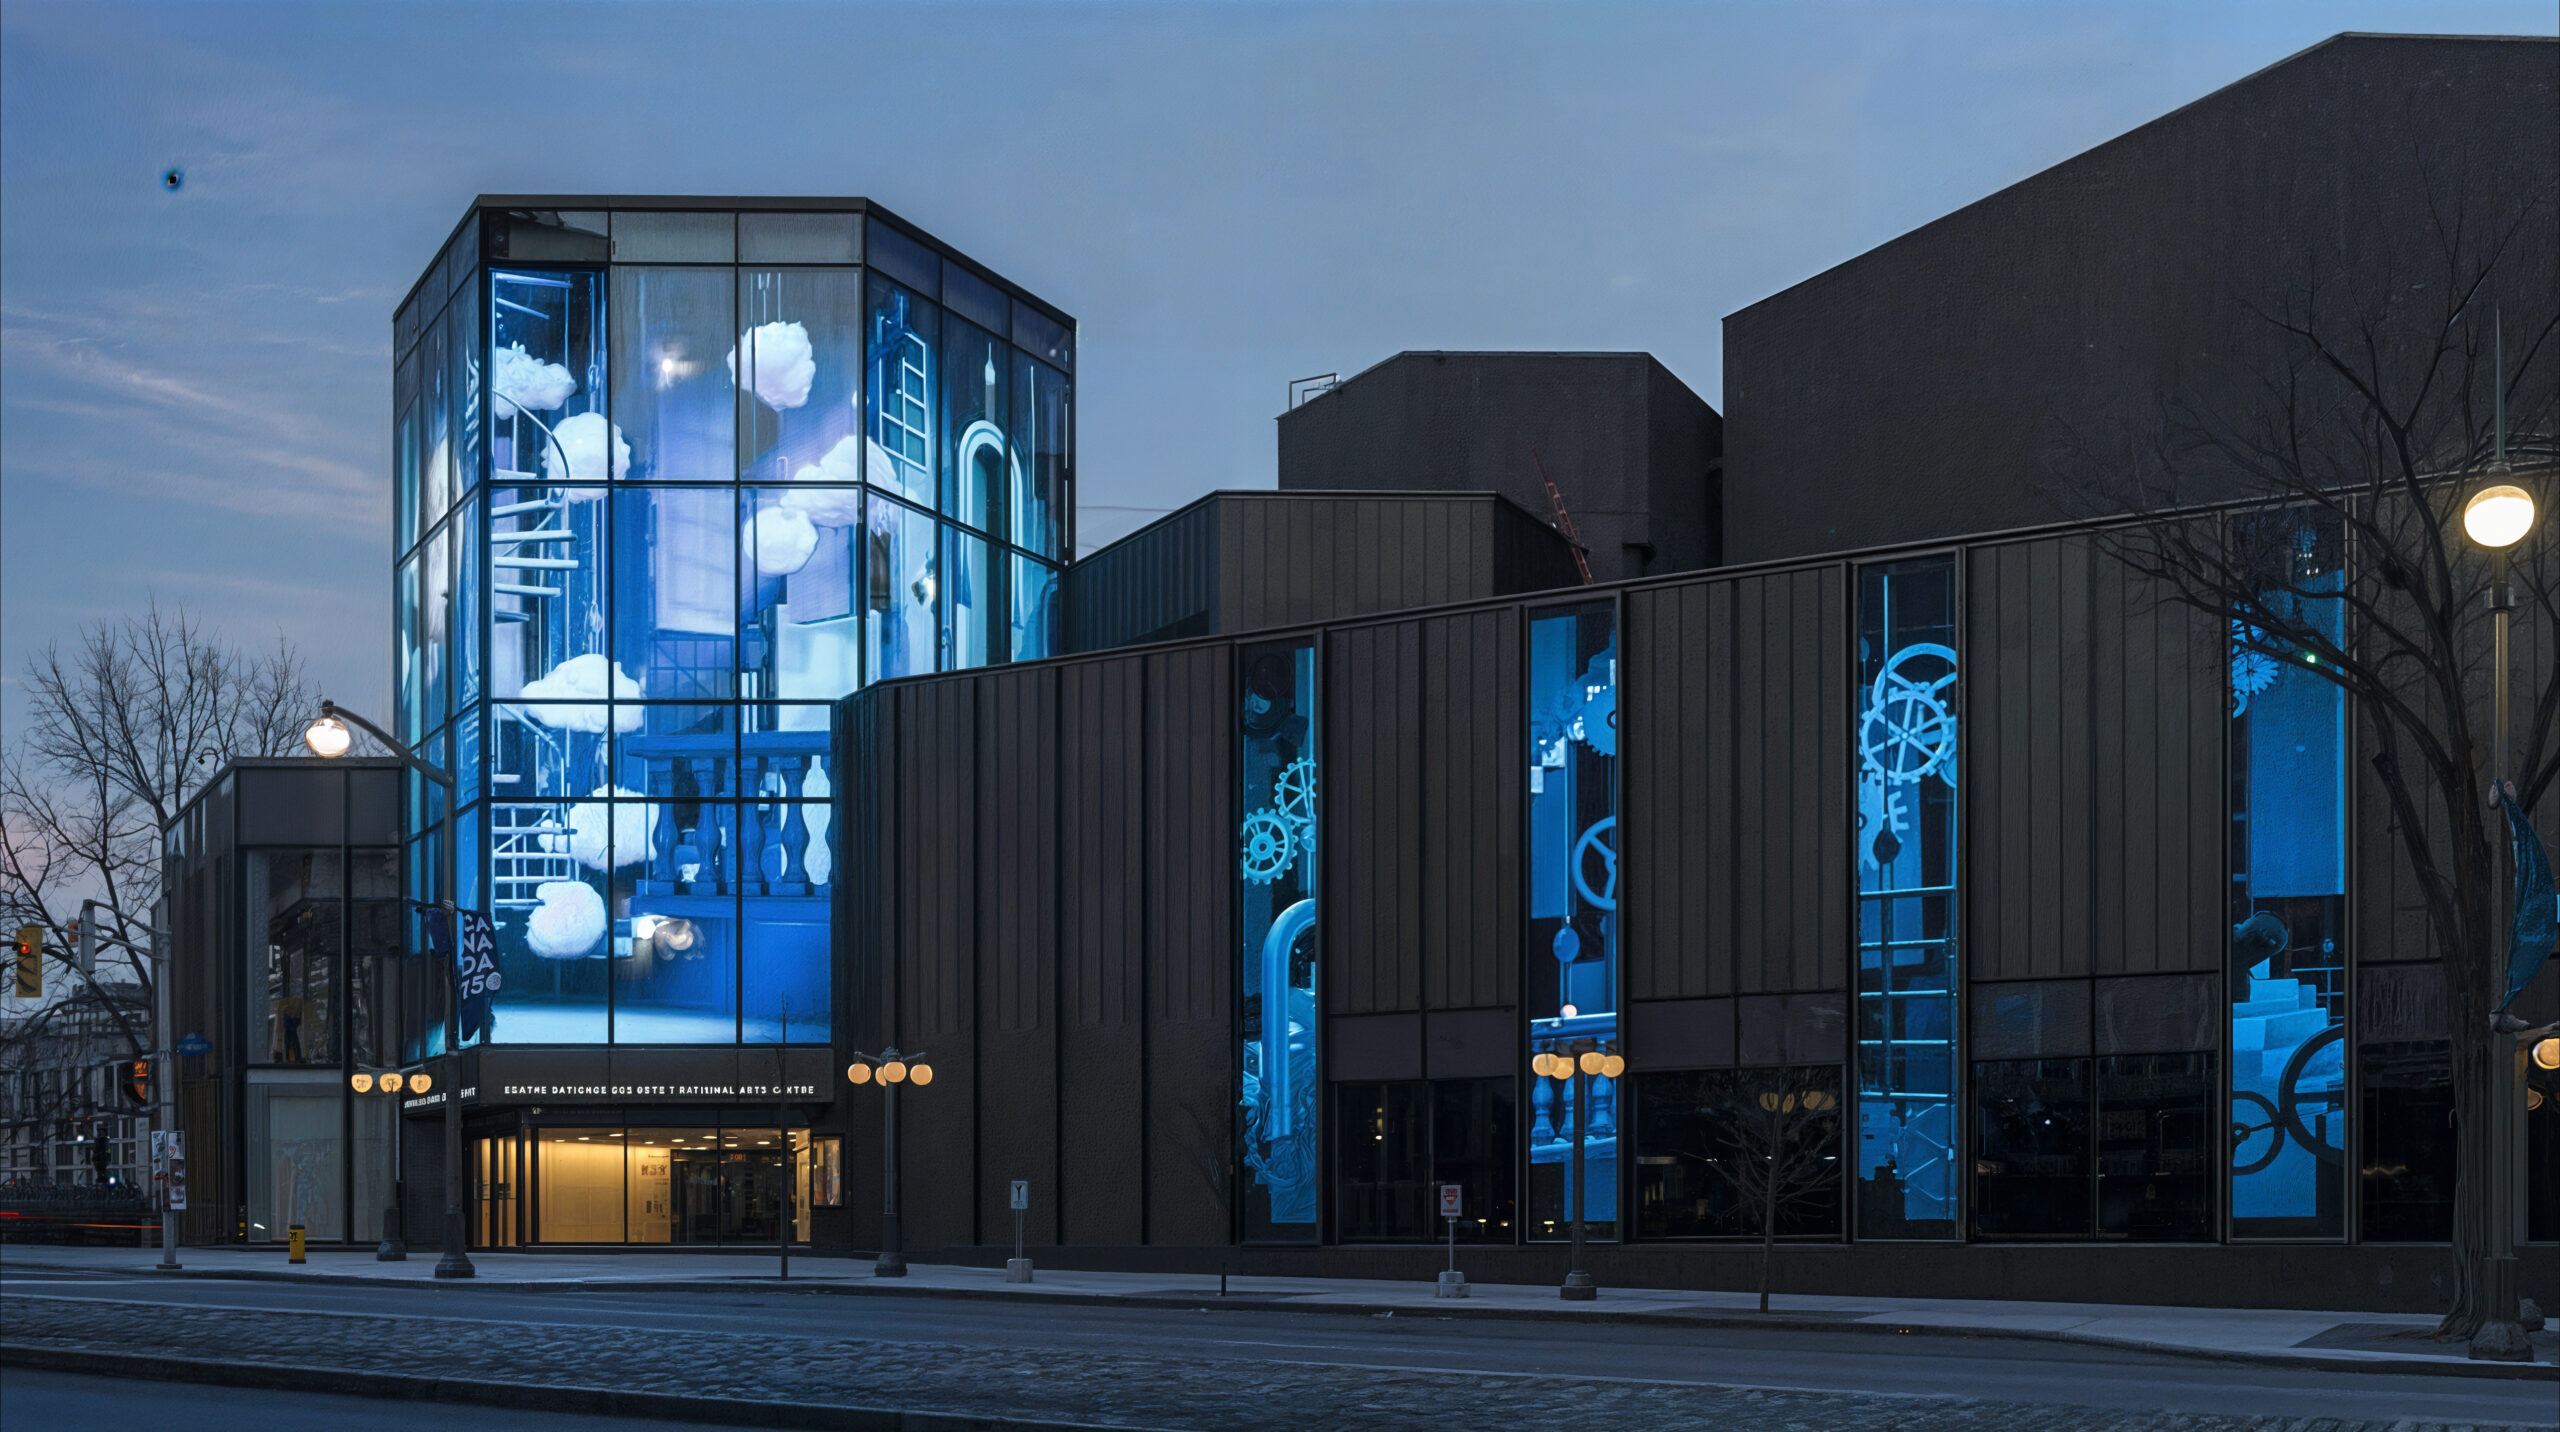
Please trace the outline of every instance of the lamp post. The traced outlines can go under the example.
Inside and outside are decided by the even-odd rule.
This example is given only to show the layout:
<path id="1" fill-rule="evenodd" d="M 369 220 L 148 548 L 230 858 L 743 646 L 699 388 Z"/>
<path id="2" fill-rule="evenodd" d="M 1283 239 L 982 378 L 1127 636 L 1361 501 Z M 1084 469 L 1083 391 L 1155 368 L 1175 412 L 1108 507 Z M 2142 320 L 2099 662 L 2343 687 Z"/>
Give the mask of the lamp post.
<path id="1" fill-rule="evenodd" d="M 2487 1113 L 2488 1176 L 2482 1297 L 2487 1313 L 2468 1346 L 2472 1359 L 2528 1360 L 2532 1353 L 2520 1320 L 2516 1227 L 2521 1207 L 2516 1188 L 2523 1175 L 2525 1047 L 2515 1035 L 2523 1022 L 2491 1010 L 2490 1086 Z M 2515 604 L 2508 551 L 2531 532 L 2537 511 L 2531 493 L 2511 483 L 2496 482 L 2473 494 L 2461 515 L 2467 538 L 2490 553 L 2492 565 L 2493 660 L 2491 806 L 2497 809 L 2508 782 L 2510 714 L 2510 623 Z M 2510 851 L 2493 878 L 2492 941 L 2497 941 L 2509 924 Z M 2493 996 L 2504 993 L 2506 967 L 2492 946 Z M 2506 475 L 2501 414 L 2492 478 Z"/>
<path id="2" fill-rule="evenodd" d="M 883 1093 L 883 1201 L 881 1250 L 875 1262 L 874 1277 L 903 1277 L 908 1273 L 901 1246 L 899 1181 L 898 1086 L 910 1082 L 920 1087 L 931 1084 L 933 1072 L 921 1053 L 904 1054 L 892 1047 L 877 1056 L 856 1051 L 845 1072 L 849 1082 L 858 1086 L 876 1084 Z"/>
<path id="3" fill-rule="evenodd" d="M 350 1090 L 360 1096 L 378 1092 L 393 1099 L 391 1111 L 393 1139 L 392 1166 L 393 1206 L 384 1210 L 384 1232 L 376 1253 L 377 1261 L 405 1261 L 408 1253 L 402 1236 L 405 1205 L 399 1174 L 403 1164 L 404 1131 L 397 1100 L 402 1093 L 425 1094 L 435 1085 L 431 1076 L 423 1071 L 407 1074 L 394 1070 L 373 1071 L 357 1070 L 349 1075 Z"/>
<path id="4" fill-rule="evenodd" d="M 459 853 L 454 842 L 458 792 L 451 774 L 425 762 L 415 752 L 370 721 L 323 698 L 319 717 L 305 730 L 305 743 L 316 755 L 330 760 L 345 755 L 352 745 L 351 725 L 371 735 L 420 776 L 443 788 L 446 797 L 442 822 L 444 900 L 440 901 L 441 918 L 455 919 Z M 444 1163 L 446 1201 L 442 1252 L 432 1274 L 438 1279 L 474 1277 L 476 1270 L 465 1252 L 462 1180 L 462 1138 L 458 1081 L 444 1093 Z M 445 1047 L 459 1072 L 459 990 L 453 967 L 445 969 Z"/>
<path id="5" fill-rule="evenodd" d="M 1590 1081 L 1595 1075 L 1615 1079 L 1624 1074 L 1625 1062 L 1608 1041 L 1581 1039 L 1535 1055 L 1531 1063 L 1536 1074 L 1568 1084 L 1573 1135 L 1570 1161 L 1571 1265 L 1559 1293 L 1564 1300 L 1585 1301 L 1596 1300 L 1597 1286 L 1584 1266 L 1586 1245 L 1586 1166 L 1585 1145 L 1591 1120 Z"/>

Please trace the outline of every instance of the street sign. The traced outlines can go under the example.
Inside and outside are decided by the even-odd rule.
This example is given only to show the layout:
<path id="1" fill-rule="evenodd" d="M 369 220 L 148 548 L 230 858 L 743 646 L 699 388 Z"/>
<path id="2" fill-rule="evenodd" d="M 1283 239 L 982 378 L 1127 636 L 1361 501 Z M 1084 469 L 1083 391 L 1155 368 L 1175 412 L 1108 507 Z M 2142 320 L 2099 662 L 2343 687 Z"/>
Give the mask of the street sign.
<path id="1" fill-rule="evenodd" d="M 1439 1184 L 1439 1214 L 1445 1219 L 1456 1219 L 1462 1217 L 1463 1185 L 1452 1183 Z"/>
<path id="2" fill-rule="evenodd" d="M 1012 1180 L 1010 1188 L 1010 1209 L 1017 1211 L 1027 1211 L 1030 1205 L 1029 1193 L 1030 1185 L 1028 1180 Z"/>
<path id="3" fill-rule="evenodd" d="M 209 1052 L 212 1046 L 209 1041 L 199 1033 L 190 1033 L 182 1037 L 176 1044 L 176 1050 L 179 1054 L 187 1056 L 200 1056 Z"/>

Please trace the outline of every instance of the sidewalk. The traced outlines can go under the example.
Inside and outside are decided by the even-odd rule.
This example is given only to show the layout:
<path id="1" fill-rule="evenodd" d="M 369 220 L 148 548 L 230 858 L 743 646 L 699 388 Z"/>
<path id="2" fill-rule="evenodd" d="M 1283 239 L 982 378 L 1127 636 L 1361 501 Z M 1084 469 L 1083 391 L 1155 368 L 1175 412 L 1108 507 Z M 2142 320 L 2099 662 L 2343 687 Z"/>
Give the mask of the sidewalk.
<path id="1" fill-rule="evenodd" d="M 659 1291 L 749 1283 L 765 1290 L 888 1296 L 930 1294 L 1141 1306 L 1253 1308 L 1341 1314 L 1623 1321 L 1706 1327 L 1825 1327 L 1847 1332 L 2032 1338 L 2223 1360 L 2340 1370 L 2560 1380 L 2560 1341 L 2549 1328 L 2534 1335 L 2535 1364 L 2480 1363 L 2428 1338 L 2432 1315 L 1793 1295 L 1774 1297 L 1767 1315 L 1748 1292 L 1604 1288 L 1592 1303 L 1566 1303 L 1547 1286 L 1476 1284 L 1464 1300 L 1439 1300 L 1430 1284 L 1376 1280 L 1232 1277 L 1222 1299 L 1216 1276 L 1041 1270 L 1032 1285 L 1006 1284 L 1001 1269 L 914 1262 L 904 1279 L 875 1279 L 868 1259 L 794 1256 L 789 1285 L 777 1283 L 775 1254 L 617 1252 L 594 1254 L 480 1252 L 471 1284 L 433 1280 L 436 1250 L 413 1248 L 406 1262 L 378 1263 L 369 1252 L 312 1252 L 306 1265 L 289 1265 L 281 1249 L 189 1248 L 180 1250 L 183 1272 L 157 1273 L 157 1250 L 0 1245 L 0 1272 L 41 1270 L 131 1276 L 295 1280 L 346 1284 L 504 1287 L 532 1291 L 589 1290 Z"/>

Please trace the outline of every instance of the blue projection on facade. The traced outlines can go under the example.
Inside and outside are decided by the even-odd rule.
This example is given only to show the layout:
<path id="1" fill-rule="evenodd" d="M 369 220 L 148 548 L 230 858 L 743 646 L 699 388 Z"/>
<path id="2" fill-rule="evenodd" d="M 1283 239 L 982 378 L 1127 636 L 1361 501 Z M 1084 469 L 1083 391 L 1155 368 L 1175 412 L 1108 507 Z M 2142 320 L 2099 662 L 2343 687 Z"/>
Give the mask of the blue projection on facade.
<path id="1" fill-rule="evenodd" d="M 2317 653 L 2295 650 L 2252 623 L 2235 623 L 2232 634 L 2230 739 L 2232 896 L 2228 990 L 2231 1003 L 2231 1231 L 2239 1237 L 2336 1237 L 2343 1234 L 2345 1095 L 2345 706 L 2343 690 L 2312 670 Z M 2230 536 L 2236 555 L 2268 572 L 2259 604 L 2271 627 L 2312 630 L 2334 645 L 2344 632 L 2342 545 L 2334 518 L 2275 513 L 2235 520 Z"/>
<path id="2" fill-rule="evenodd" d="M 1616 764 L 1618 750 L 1617 657 L 1611 608 L 1595 606 L 1535 618 L 1529 623 L 1528 922 L 1522 968 L 1532 1056 L 1581 1040 L 1615 1041 L 1619 1034 Z M 1594 1075 L 1587 1120 L 1575 1107 L 1572 1082 L 1535 1078 L 1531 1093 L 1529 1232 L 1534 1239 L 1567 1237 L 1572 1217 L 1570 1167 L 1574 1140 L 1582 1140 L 1589 1207 L 1584 1220 L 1591 1236 L 1614 1237 L 1618 1218 L 1618 1081 Z"/>
<path id="3" fill-rule="evenodd" d="M 1317 1235 L 1321 1170 L 1317 1064 L 1317 907 L 1318 761 L 1314 646 L 1298 644 L 1260 648 L 1246 655 L 1239 709 L 1242 819 L 1237 844 L 1243 1018 L 1241 1058 L 1241 1159 L 1248 1172 L 1242 1232 L 1250 1240 L 1313 1241 Z"/>
<path id="4" fill-rule="evenodd" d="M 1953 559 L 1931 558 L 1860 569 L 1856 736 L 1859 810 L 1856 849 L 1859 897 L 1857 1218 L 1861 1237 L 1950 1239 L 1958 1234 L 1957 1177 L 1953 1112 L 1958 964 L 1955 917 L 1959 683 Z"/>

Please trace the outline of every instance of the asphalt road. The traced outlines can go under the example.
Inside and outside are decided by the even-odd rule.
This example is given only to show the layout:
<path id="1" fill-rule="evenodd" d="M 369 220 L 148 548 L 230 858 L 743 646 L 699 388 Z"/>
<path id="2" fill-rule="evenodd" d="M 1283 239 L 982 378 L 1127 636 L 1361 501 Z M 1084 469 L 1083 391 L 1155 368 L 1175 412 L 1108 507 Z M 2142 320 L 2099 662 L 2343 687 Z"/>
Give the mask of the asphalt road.
<path id="1" fill-rule="evenodd" d="M 720 1285 L 681 1292 L 533 1292 L 481 1286 L 396 1288 L 129 1277 L 69 1270 L 0 1268 L 0 1293 L 267 1311 L 447 1319 L 564 1331 L 581 1327 L 772 1334 L 1004 1348 L 1085 1349 L 1208 1369 L 1242 1360 L 1458 1374 L 1538 1374 L 1814 1392 L 1951 1394 L 2049 1406 L 2237 1415 L 2560 1425 L 2560 1395 L 2551 1383 L 2265 1368 L 2032 1341 L 1827 1331 L 1698 1329 L 1230 1310 L 1183 1311 L 900 1295 L 792 1293 Z M 138 1399 L 135 1410 L 164 1391 L 135 1383 L 98 1392 Z M 34 1314 L 42 1304 L 13 1302 L 11 1320 Z"/>
<path id="2" fill-rule="evenodd" d="M 626 1432 L 634 1424 L 624 1419 L 475 1405 L 465 1410 L 439 1403 L 151 1382 L 12 1368 L 0 1371 L 0 1425 L 12 1429 L 68 1429 L 157 1426 L 204 1432 L 447 1432 L 462 1424 L 477 1432 Z"/>

